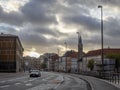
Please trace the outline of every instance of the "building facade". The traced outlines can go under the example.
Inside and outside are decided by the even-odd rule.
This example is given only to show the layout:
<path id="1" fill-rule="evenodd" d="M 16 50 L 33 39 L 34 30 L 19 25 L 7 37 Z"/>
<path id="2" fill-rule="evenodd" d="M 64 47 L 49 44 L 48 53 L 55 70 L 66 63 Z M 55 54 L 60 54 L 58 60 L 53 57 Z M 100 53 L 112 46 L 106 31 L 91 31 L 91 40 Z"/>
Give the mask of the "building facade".
<path id="1" fill-rule="evenodd" d="M 18 36 L 5 34 L 1 33 L 0 36 L 0 72 L 18 72 L 22 70 L 21 65 L 23 53 L 23 49 L 22 45 Z"/>
<path id="2" fill-rule="evenodd" d="M 84 57 L 82 63 L 82 71 L 90 71 L 90 70 L 87 66 L 87 65 L 89 61 L 90 60 L 94 60 L 94 66 L 93 71 L 101 72 L 103 67 L 104 69 L 104 71 L 107 72 L 114 72 L 116 68 L 115 69 L 116 61 L 117 60 L 106 57 L 107 55 L 114 54 L 119 54 L 120 56 L 120 49 L 119 48 L 113 49 L 115 48 L 104 48 L 103 50 L 104 56 L 103 62 L 104 60 L 103 64 L 105 65 L 102 65 L 101 54 L 101 49 L 89 51 Z"/>

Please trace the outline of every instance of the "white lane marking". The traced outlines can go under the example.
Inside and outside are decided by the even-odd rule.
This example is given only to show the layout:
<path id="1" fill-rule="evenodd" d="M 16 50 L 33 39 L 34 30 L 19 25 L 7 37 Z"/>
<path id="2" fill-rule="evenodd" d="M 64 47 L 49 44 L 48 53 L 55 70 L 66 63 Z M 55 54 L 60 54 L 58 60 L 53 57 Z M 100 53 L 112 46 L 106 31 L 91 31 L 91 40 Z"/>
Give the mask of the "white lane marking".
<path id="1" fill-rule="evenodd" d="M 46 79 L 42 79 L 42 81 L 48 81 Z"/>
<path id="2" fill-rule="evenodd" d="M 1 86 L 0 88 L 5 88 L 11 86 L 9 85 L 3 85 L 5 86 Z"/>
<path id="3" fill-rule="evenodd" d="M 37 79 L 36 77 L 35 79 L 31 79 L 26 81 L 23 81 L 24 83 L 31 82 Z"/>
<path id="4" fill-rule="evenodd" d="M 15 81 L 20 79 L 24 79 L 28 77 L 25 76 L 23 77 L 21 77 L 8 80 L 6 81 Z"/>
<path id="5" fill-rule="evenodd" d="M 20 85 L 22 83 L 15 83 L 15 85 Z"/>
<path id="6" fill-rule="evenodd" d="M 24 85 L 28 86 L 32 86 L 32 84 L 30 83 L 28 83 Z"/>
<path id="7" fill-rule="evenodd" d="M 60 84 L 58 84 L 53 88 L 56 89 L 62 84 L 58 83 Z"/>
<path id="8" fill-rule="evenodd" d="M 27 81 L 33 81 L 37 79 L 35 78 L 36 79 L 31 79 Z"/>

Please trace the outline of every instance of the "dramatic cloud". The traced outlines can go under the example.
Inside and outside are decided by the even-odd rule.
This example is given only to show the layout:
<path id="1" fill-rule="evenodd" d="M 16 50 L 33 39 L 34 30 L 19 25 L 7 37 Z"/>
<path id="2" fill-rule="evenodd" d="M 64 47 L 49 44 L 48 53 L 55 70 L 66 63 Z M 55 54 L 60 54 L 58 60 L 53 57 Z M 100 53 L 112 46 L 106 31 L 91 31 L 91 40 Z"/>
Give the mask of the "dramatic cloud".
<path id="1" fill-rule="evenodd" d="M 1 23 L 5 23 L 13 25 L 19 25 L 23 24 L 23 23 L 25 19 L 23 15 L 19 12 L 17 12 L 13 11 L 8 13 L 8 12 L 3 11 L 3 9 L 4 8 L 0 7 L 0 21 Z"/>
<path id="2" fill-rule="evenodd" d="M 72 16 L 67 16 L 63 17 L 63 22 L 65 22 L 67 24 L 71 24 L 84 27 L 85 28 L 90 30 L 94 30 L 94 31 L 98 29 L 99 27 L 100 29 L 100 23 L 98 19 L 90 17 L 91 16 L 79 15 L 76 15 Z"/>
<path id="3" fill-rule="evenodd" d="M 97 6 L 100 4 L 103 6 L 103 11 L 104 41 L 104 47 L 115 47 L 119 48 L 120 42 L 119 38 L 120 32 L 119 28 L 120 26 L 120 14 L 119 10 L 120 6 L 120 0 L 22 0 L 20 3 L 20 1 L 15 4 L 13 0 L 11 4 L 6 2 L 7 3 L 6 5 L 12 5 L 12 8 L 8 9 L 3 6 L 2 5 L 3 2 L 5 6 L 4 1 L 0 1 L 1 6 L 0 9 L 0 32 L 6 33 L 9 34 L 14 34 L 19 36 L 25 50 L 25 52 L 29 52 L 29 50 L 33 48 L 37 51 L 34 51 L 38 53 L 53 52 L 57 52 L 57 48 L 60 48 L 62 53 L 63 53 L 65 47 L 64 42 L 66 41 L 68 45 L 68 49 L 78 50 L 77 49 L 77 45 L 78 37 L 76 33 L 78 31 L 81 35 L 83 40 L 84 50 L 85 51 L 101 48 L 101 33 L 100 24 L 101 26 L 100 19 L 100 13 L 101 13 Z M 17 9 L 13 9 L 16 8 L 17 6 Z"/>
<path id="4" fill-rule="evenodd" d="M 54 6 L 54 5 L 56 1 L 57 0 L 30 0 L 30 2 L 29 2 L 22 7 L 21 8 L 22 13 L 25 15 L 25 19 L 26 17 L 28 21 L 33 23 L 46 24 L 57 23 L 55 16 L 52 10 L 52 7 L 50 6 Z"/>

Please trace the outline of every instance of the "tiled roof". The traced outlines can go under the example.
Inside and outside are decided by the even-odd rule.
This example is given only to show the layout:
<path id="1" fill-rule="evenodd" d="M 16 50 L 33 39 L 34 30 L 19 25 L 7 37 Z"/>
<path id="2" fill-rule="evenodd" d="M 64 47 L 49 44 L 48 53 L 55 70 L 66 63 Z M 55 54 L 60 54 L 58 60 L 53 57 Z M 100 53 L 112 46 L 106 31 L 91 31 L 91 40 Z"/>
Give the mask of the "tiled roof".
<path id="1" fill-rule="evenodd" d="M 116 54 L 120 54 L 120 48 L 107 48 L 103 49 L 103 54 L 105 55 L 115 53 Z M 93 50 L 88 52 L 85 56 L 97 56 L 101 55 L 101 49 L 97 49 L 99 50 Z"/>
<path id="2" fill-rule="evenodd" d="M 72 58 L 77 58 L 78 56 L 78 52 L 74 52 L 69 56 Z"/>

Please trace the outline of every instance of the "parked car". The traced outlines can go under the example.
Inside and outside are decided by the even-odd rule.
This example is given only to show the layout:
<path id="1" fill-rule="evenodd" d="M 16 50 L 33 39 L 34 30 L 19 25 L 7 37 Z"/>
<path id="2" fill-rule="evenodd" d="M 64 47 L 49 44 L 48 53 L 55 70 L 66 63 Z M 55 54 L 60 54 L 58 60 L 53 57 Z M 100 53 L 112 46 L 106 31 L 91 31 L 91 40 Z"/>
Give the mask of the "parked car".
<path id="1" fill-rule="evenodd" d="M 40 77 L 41 75 L 40 70 L 30 70 L 30 77 Z"/>

